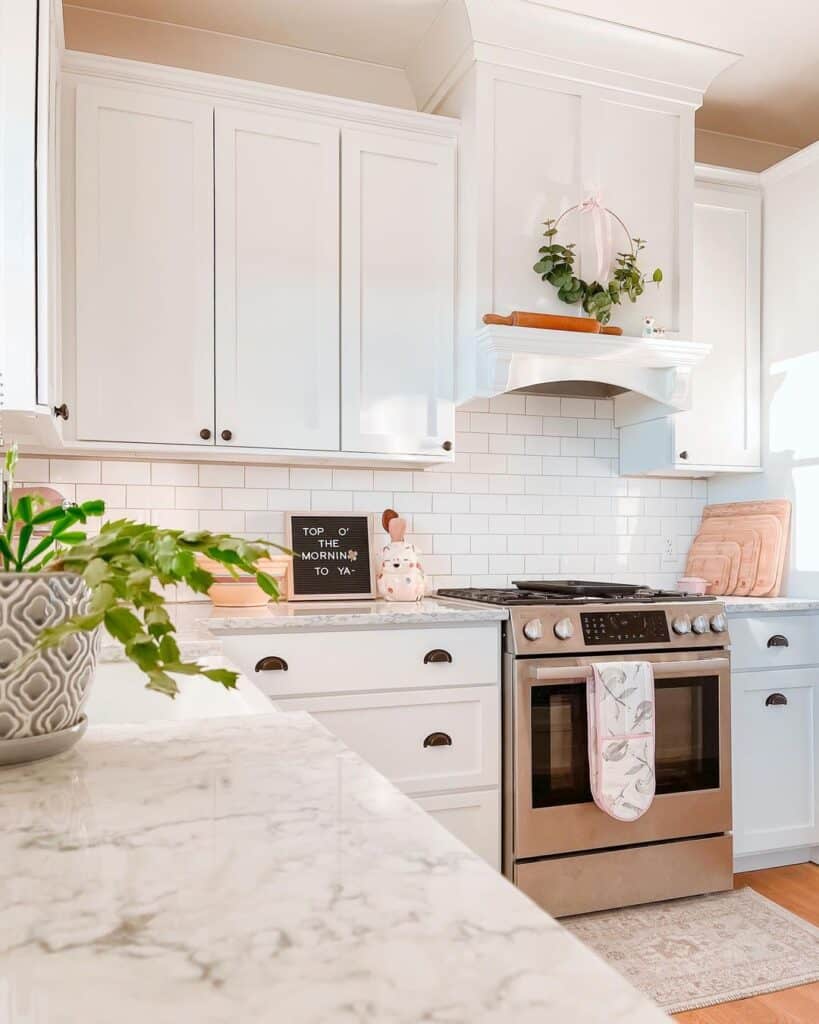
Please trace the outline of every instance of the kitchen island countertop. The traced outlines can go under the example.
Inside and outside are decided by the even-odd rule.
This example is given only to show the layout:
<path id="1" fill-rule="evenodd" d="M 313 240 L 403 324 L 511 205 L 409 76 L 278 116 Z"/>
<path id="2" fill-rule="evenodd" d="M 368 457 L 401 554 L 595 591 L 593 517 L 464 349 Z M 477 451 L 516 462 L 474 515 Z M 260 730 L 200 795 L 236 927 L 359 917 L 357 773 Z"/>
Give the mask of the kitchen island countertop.
<path id="1" fill-rule="evenodd" d="M 660 1024 L 668 1019 L 599 959 L 306 714 L 276 714 L 206 722 L 92 727 L 78 747 L 60 757 L 0 772 L 1 915 L 0 966 L 8 1024 L 94 1022 L 281 1021 L 290 1024 L 414 1024 L 418 1022 L 623 1024 Z"/>

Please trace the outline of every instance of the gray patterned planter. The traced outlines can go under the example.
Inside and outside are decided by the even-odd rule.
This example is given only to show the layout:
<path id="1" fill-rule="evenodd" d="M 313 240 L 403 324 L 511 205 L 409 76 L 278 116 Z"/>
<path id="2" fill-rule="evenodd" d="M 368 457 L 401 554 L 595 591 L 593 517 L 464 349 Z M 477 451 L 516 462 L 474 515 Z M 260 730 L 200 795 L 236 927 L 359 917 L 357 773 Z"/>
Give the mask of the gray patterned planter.
<path id="1" fill-rule="evenodd" d="M 33 661 L 18 669 L 11 668 L 20 656 L 30 652 L 37 637 L 44 628 L 58 625 L 87 607 L 90 595 L 82 577 L 68 573 L 43 573 L 33 574 L 0 572 L 0 749 L 7 742 L 15 742 L 57 733 L 79 737 L 83 731 L 77 728 L 83 718 L 82 709 L 95 673 L 98 643 L 98 633 L 81 633 L 68 637 L 58 646 L 38 652 Z"/>

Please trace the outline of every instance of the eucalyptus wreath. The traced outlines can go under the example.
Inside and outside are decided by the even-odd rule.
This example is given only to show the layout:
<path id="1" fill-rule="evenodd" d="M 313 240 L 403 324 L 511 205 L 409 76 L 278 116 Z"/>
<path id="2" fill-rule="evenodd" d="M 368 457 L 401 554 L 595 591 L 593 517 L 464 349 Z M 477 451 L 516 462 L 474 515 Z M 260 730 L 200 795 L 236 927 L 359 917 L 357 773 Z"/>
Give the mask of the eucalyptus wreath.
<path id="1" fill-rule="evenodd" d="M 616 253 L 615 265 L 610 280 L 604 284 L 597 281 L 587 282 L 575 274 L 576 243 L 561 244 L 555 241 L 561 221 L 567 214 L 584 206 L 580 203 L 566 210 L 556 219 L 544 221 L 544 237 L 549 241 L 539 249 L 539 258 L 532 269 L 557 290 L 558 299 L 568 304 L 581 304 L 584 311 L 604 325 L 610 322 L 614 305 L 620 305 L 624 295 L 633 303 L 643 294 L 649 278 L 639 267 L 638 258 L 645 246 L 645 240 L 631 236 L 624 222 L 610 210 L 600 207 L 606 213 L 614 218 L 624 230 L 629 241 L 629 250 Z M 659 285 L 664 278 L 660 267 L 654 269 L 650 280 Z"/>

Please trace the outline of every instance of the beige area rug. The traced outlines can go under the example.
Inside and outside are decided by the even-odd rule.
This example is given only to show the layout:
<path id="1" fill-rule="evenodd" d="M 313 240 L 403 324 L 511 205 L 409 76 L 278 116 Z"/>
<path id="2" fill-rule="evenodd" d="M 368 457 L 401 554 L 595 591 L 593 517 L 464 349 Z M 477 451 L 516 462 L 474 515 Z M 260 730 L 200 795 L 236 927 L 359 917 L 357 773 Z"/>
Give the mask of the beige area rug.
<path id="1" fill-rule="evenodd" d="M 780 990 L 819 980 L 819 929 L 748 888 L 733 891 L 563 919 L 561 923 L 668 1013 L 675 1013 Z"/>

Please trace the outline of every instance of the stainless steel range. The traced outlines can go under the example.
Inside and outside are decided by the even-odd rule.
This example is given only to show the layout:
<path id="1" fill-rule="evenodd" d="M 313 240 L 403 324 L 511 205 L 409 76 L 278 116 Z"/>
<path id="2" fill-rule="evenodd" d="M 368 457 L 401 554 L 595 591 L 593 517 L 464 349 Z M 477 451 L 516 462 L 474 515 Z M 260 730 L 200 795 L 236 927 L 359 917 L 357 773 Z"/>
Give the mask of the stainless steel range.
<path id="1" fill-rule="evenodd" d="M 551 914 L 561 916 L 727 889 L 732 885 L 729 639 L 723 605 L 715 599 L 623 585 L 562 581 L 517 582 L 515 590 L 445 589 L 438 596 L 508 606 L 510 617 L 505 625 L 503 677 L 504 736 L 504 873 Z M 656 796 L 650 810 L 635 822 L 614 821 L 594 804 L 590 792 L 587 741 L 586 682 L 593 662 L 630 659 L 651 661 L 655 678 Z"/>

